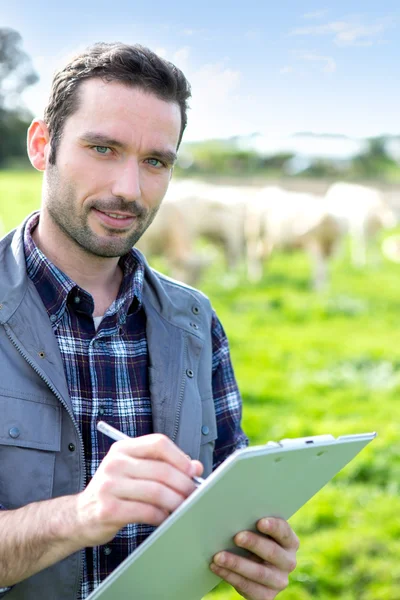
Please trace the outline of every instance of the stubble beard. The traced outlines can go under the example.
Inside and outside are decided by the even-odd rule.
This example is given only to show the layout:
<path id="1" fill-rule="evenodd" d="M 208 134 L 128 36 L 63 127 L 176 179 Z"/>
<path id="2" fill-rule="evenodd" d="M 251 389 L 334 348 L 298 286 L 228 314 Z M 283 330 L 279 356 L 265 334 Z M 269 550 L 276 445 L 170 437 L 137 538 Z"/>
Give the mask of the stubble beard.
<path id="1" fill-rule="evenodd" d="M 56 166 L 52 166 L 48 171 L 45 199 L 45 206 L 49 215 L 53 222 L 63 233 L 69 239 L 88 255 L 104 258 L 120 257 L 128 253 L 147 229 L 154 219 L 158 211 L 159 206 L 149 210 L 145 209 L 136 202 L 128 202 L 120 197 L 96 200 L 81 207 L 81 212 L 78 214 L 75 189 L 71 182 L 62 182 Z M 108 229 L 104 236 L 97 235 L 89 226 L 89 215 L 93 207 L 104 212 L 111 212 L 121 211 L 135 216 L 135 229 L 129 233 L 116 230 Z"/>

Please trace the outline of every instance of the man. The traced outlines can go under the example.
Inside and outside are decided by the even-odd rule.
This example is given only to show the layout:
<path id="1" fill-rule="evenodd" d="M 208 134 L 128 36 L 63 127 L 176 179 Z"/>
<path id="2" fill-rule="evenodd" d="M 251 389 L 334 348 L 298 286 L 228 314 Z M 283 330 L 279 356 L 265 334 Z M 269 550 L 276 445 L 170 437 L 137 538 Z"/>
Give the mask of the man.
<path id="1" fill-rule="evenodd" d="M 42 208 L 0 242 L 0 430 L 0 531 L 0 587 L 9 599 L 73 600 L 84 598 L 158 525 L 194 490 L 192 475 L 206 475 L 235 449 L 248 444 L 240 426 L 241 404 L 230 361 L 226 336 L 207 299 L 199 292 L 153 272 L 139 252 L 132 248 L 154 217 L 166 192 L 185 125 L 189 86 L 182 72 L 144 47 L 97 43 L 56 73 L 44 120 L 34 119 L 28 133 L 28 153 L 33 166 L 44 173 Z M 210 568 L 249 599 L 274 598 L 287 584 L 288 573 L 294 568 L 298 539 L 287 523 L 279 518 L 258 521 L 259 534 L 243 532 L 235 538 L 236 543 L 252 552 L 252 560 L 224 552 L 215 556 Z M 113 444 L 95 429 L 100 418 L 133 437 Z"/>

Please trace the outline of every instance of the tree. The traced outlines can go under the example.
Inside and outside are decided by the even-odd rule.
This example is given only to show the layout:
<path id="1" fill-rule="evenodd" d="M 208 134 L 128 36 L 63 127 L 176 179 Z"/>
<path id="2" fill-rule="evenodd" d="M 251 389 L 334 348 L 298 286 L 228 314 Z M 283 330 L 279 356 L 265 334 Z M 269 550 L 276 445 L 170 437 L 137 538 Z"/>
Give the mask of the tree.
<path id="1" fill-rule="evenodd" d="M 22 38 L 17 31 L 7 28 L 0 28 L 0 169 L 9 159 L 21 157 L 26 155 L 25 145 L 26 129 L 30 116 L 21 103 L 21 93 L 29 86 L 33 84 L 38 80 L 38 76 L 33 70 L 29 56 L 22 50 Z"/>

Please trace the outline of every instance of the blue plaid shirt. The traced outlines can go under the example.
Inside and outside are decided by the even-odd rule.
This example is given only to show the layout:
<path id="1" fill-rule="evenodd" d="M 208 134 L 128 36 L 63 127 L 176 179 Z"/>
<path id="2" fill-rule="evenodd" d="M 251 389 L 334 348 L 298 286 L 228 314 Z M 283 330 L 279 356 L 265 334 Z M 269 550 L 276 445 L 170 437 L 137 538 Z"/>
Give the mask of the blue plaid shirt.
<path id="1" fill-rule="evenodd" d="M 120 265 L 123 271 L 123 279 L 118 296 L 106 312 L 96 332 L 92 315 L 94 307 L 93 298 L 47 259 L 34 243 L 31 235 L 39 220 L 38 213 L 28 221 L 24 236 L 25 255 L 28 275 L 35 285 L 47 311 L 60 349 L 73 410 L 83 439 L 88 483 L 110 448 L 112 440 L 96 431 L 96 423 L 100 418 L 132 437 L 153 433 L 148 374 L 148 352 L 146 336 L 146 317 L 142 305 L 144 267 L 140 254 L 134 250 L 120 259 Z M 240 427 L 241 413 L 241 400 L 232 368 L 227 338 L 218 317 L 213 312 L 212 325 L 213 365 L 213 392 L 216 412 L 218 435 L 214 455 L 214 468 L 236 449 L 247 445 L 247 439 Z M 108 545 L 85 549 L 84 572 L 78 600 L 86 598 L 153 530 L 152 526 L 140 524 L 127 524 Z"/>

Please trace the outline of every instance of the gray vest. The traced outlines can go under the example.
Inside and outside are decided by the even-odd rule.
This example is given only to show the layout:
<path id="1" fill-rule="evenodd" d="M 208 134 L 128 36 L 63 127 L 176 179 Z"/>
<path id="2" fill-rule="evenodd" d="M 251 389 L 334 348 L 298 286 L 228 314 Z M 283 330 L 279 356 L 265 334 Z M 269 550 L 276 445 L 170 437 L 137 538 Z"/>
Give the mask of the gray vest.
<path id="1" fill-rule="evenodd" d="M 73 413 L 60 352 L 46 311 L 33 283 L 27 278 L 23 244 L 23 225 L 0 241 L 0 503 L 8 509 L 14 509 L 32 502 L 77 493 L 83 489 L 85 480 L 83 444 Z M 187 454 L 203 463 L 205 477 L 212 471 L 213 450 L 217 433 L 212 387 L 211 307 L 208 299 L 198 291 L 169 279 L 151 269 L 146 262 L 143 302 L 147 320 L 147 338 L 149 354 L 149 377 L 154 431 L 166 434 Z M 58 563 L 18 584 L 5 595 L 8 600 L 76 600 L 81 578 L 83 552 L 77 552 Z"/>

